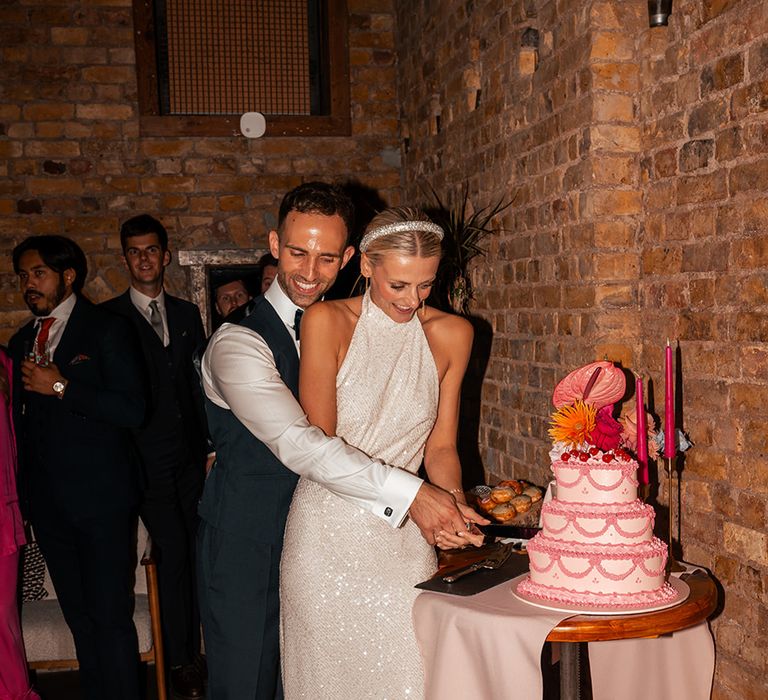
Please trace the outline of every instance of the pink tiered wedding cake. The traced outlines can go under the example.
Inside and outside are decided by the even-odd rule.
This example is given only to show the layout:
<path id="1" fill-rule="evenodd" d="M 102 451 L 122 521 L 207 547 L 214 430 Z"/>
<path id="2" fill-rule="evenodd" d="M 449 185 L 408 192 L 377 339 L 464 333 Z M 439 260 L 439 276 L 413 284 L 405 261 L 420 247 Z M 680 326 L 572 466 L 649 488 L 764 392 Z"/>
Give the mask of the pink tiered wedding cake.
<path id="1" fill-rule="evenodd" d="M 541 519 L 542 531 L 528 543 L 530 574 L 516 587 L 519 594 L 559 604 L 616 609 L 668 604 L 678 596 L 676 590 L 666 582 L 667 546 L 653 535 L 654 509 L 637 498 L 637 463 L 626 450 L 633 444 L 630 421 L 617 422 L 611 415 L 614 403 L 624 394 L 624 374 L 608 362 L 598 362 L 577 370 L 557 386 L 554 399 L 557 408 L 550 433 L 556 440 L 551 455 L 556 487 L 554 499 L 542 505 Z"/>

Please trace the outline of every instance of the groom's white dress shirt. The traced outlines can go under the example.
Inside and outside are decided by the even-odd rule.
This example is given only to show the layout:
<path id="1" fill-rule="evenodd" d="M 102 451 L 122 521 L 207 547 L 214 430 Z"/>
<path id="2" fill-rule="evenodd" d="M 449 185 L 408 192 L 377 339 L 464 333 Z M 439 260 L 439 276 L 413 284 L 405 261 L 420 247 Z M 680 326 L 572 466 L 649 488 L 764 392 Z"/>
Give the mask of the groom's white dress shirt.
<path id="1" fill-rule="evenodd" d="M 211 338 L 202 361 L 202 383 L 205 394 L 215 404 L 231 411 L 244 426 L 270 449 L 284 466 L 303 477 L 316 481 L 335 494 L 364 508 L 396 527 L 402 523 L 423 481 L 413 474 L 372 459 L 337 437 L 328 438 L 320 428 L 310 425 L 300 405 L 279 375 L 272 352 L 260 334 L 242 326 L 225 323 Z M 293 323 L 297 306 L 291 302 L 276 280 L 264 294 L 285 325 L 295 342 Z"/>

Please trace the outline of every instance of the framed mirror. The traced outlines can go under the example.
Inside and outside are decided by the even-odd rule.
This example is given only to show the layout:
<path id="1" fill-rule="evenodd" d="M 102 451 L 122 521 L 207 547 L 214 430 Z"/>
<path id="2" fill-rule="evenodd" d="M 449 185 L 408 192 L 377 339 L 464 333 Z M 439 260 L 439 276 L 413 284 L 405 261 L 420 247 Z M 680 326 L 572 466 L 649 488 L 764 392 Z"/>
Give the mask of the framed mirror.
<path id="1" fill-rule="evenodd" d="M 190 300 L 199 306 L 206 334 L 210 334 L 220 320 L 220 316 L 216 313 L 214 290 L 224 280 L 245 279 L 250 292 L 255 296 L 259 293 L 260 271 L 258 263 L 262 256 L 270 252 L 265 248 L 253 248 L 247 249 L 213 250 L 179 250 L 177 256 L 179 266 L 190 268 Z"/>

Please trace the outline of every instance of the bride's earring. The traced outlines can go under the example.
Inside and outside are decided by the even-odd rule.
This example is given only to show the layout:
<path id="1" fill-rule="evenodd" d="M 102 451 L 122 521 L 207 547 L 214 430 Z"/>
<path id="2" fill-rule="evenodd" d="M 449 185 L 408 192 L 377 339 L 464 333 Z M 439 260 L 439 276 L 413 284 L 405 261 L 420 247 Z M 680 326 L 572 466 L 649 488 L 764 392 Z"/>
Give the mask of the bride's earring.
<path id="1" fill-rule="evenodd" d="M 424 319 L 426 311 L 425 310 L 425 299 L 422 299 L 421 306 L 421 314 L 422 320 Z"/>
<path id="2" fill-rule="evenodd" d="M 365 279 L 365 292 L 367 293 L 369 289 L 370 278 L 366 276 Z"/>

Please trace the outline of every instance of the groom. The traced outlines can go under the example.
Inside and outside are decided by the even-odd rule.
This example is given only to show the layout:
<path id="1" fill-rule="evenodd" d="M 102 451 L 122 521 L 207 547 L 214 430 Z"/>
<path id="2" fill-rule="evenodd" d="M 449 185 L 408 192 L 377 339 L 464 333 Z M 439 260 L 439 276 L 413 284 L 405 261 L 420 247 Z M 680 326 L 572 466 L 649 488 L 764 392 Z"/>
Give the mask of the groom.
<path id="1" fill-rule="evenodd" d="M 389 467 L 309 425 L 298 401 L 298 357 L 301 313 L 327 291 L 354 251 L 346 244 L 353 213 L 352 203 L 342 191 L 326 183 L 304 183 L 287 194 L 280 205 L 277 230 L 269 233 L 270 250 L 278 260 L 276 283 L 254 301 L 254 310 L 239 325 L 225 324 L 211 339 L 201 365 L 210 433 L 216 449 L 216 461 L 205 486 L 199 510 L 202 521 L 198 536 L 198 556 L 200 603 L 209 673 L 208 700 L 271 700 L 281 697 L 278 627 L 279 621 L 279 567 L 285 521 L 299 474 L 318 482 L 336 494 L 361 506 L 397 528 L 408 514 L 431 544 L 439 530 L 458 532 L 466 528 L 466 521 L 487 522 L 468 508 L 460 512 L 453 496 L 405 471 Z"/>

